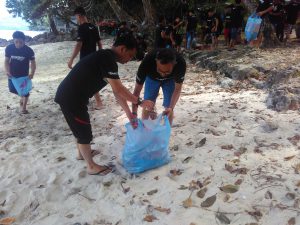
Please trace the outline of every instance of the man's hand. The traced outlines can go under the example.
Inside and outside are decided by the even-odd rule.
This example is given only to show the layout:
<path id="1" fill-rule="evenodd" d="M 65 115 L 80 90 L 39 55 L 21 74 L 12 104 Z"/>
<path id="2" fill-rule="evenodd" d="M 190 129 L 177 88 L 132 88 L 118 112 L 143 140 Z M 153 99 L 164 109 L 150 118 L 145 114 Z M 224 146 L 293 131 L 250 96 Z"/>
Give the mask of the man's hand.
<path id="1" fill-rule="evenodd" d="M 33 79 L 34 74 L 32 73 L 28 75 L 29 79 Z"/>
<path id="2" fill-rule="evenodd" d="M 258 12 L 257 14 L 260 18 L 264 13 L 263 12 Z"/>
<path id="3" fill-rule="evenodd" d="M 136 129 L 138 127 L 138 123 L 137 114 L 133 112 L 129 117 L 130 122 L 132 127 L 134 128 L 132 129 Z"/>
<path id="4" fill-rule="evenodd" d="M 70 59 L 68 63 L 68 66 L 71 70 L 73 68 L 72 63 L 73 65 L 73 59 Z"/>
<path id="5" fill-rule="evenodd" d="M 169 118 L 170 117 L 173 115 L 173 109 L 171 108 L 166 108 L 164 112 L 163 111 L 163 115 L 165 115 Z"/>
<path id="6" fill-rule="evenodd" d="M 141 104 L 139 105 L 143 108 L 144 108 L 149 111 L 152 111 L 154 107 L 154 102 L 149 100 L 143 100 Z"/>

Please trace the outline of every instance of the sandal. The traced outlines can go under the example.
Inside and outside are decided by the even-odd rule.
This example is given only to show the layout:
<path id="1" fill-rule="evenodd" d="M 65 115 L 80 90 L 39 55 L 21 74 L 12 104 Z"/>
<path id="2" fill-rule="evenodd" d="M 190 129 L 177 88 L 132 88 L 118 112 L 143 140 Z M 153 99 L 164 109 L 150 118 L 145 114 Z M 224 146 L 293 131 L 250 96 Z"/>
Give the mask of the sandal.
<path id="1" fill-rule="evenodd" d="M 105 168 L 95 173 L 87 173 L 90 175 L 97 175 L 104 176 L 112 172 L 113 170 L 111 167 L 107 166 L 102 166 Z"/>

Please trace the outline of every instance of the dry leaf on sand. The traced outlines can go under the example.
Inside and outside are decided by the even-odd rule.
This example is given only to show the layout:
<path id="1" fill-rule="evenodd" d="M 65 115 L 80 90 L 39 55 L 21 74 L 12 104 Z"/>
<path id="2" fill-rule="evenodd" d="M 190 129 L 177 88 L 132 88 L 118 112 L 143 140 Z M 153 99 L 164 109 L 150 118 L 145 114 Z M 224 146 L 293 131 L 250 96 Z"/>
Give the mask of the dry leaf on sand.
<path id="1" fill-rule="evenodd" d="M 183 202 L 183 207 L 185 208 L 189 208 L 193 206 L 192 200 L 189 196 L 189 198 L 183 201 L 182 204 Z"/>
<path id="2" fill-rule="evenodd" d="M 214 196 L 209 197 L 204 201 L 201 203 L 201 207 L 209 207 L 213 205 L 215 203 L 216 199 L 216 195 L 212 195 Z"/>
<path id="3" fill-rule="evenodd" d="M 163 212 L 167 214 L 170 214 L 171 210 L 170 208 L 163 208 L 159 206 L 160 207 L 155 207 L 154 209 L 160 212 Z"/>
<path id="4" fill-rule="evenodd" d="M 158 220 L 155 216 L 151 215 L 146 215 L 144 219 L 142 220 L 149 222 L 153 222 L 154 220 Z"/>
<path id="5" fill-rule="evenodd" d="M 11 217 L 7 217 L 7 218 L 0 219 L 0 225 L 9 225 L 15 222 L 16 220 L 16 219 Z"/>
<path id="6" fill-rule="evenodd" d="M 226 193 L 234 193 L 238 191 L 239 190 L 239 186 L 235 185 L 234 185 L 228 184 L 230 185 L 226 185 L 222 187 L 220 187 L 220 190 Z"/>

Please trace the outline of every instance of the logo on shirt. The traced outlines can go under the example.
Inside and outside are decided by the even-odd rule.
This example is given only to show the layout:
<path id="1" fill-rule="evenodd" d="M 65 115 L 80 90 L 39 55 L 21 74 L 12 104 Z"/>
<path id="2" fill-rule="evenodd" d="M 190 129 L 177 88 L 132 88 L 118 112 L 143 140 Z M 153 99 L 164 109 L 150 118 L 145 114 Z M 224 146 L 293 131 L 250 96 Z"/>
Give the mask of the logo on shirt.
<path id="1" fill-rule="evenodd" d="M 19 61 L 23 61 L 25 58 L 26 57 L 20 56 L 11 56 L 11 59 Z"/>
<path id="2" fill-rule="evenodd" d="M 108 72 L 109 75 L 114 76 L 118 76 L 118 73 L 116 72 Z"/>

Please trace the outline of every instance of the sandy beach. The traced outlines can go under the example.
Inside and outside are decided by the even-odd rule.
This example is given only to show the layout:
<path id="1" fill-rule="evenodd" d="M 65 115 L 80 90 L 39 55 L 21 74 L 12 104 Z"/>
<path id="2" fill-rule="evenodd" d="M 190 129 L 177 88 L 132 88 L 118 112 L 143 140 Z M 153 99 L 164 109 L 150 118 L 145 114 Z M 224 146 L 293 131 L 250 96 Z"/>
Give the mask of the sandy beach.
<path id="1" fill-rule="evenodd" d="M 19 98 L 8 91 L 6 78 L 3 65 L 0 69 L 0 90 L 1 94 L 0 119 L 0 221 L 9 218 L 16 219 L 12 224 L 31 225 L 138 225 L 146 224 L 161 225 L 211 225 L 215 224 L 260 225 L 287 225 L 300 224 L 300 111 L 276 112 L 266 107 L 267 92 L 252 87 L 237 89 L 224 89 L 217 85 L 217 80 L 214 73 L 189 63 L 182 95 L 175 109 L 175 114 L 170 143 L 171 162 L 165 166 L 134 176 L 127 173 L 122 166 L 121 155 L 126 135 L 124 126 L 127 119 L 114 97 L 111 89 L 108 85 L 101 93 L 105 108 L 101 110 L 90 110 L 94 136 L 93 148 L 101 150 L 101 154 L 95 157 L 95 161 L 100 164 L 114 163 L 116 171 L 104 177 L 87 175 L 84 161 L 77 161 L 74 139 L 57 104 L 53 101 L 56 90 L 59 84 L 69 71 L 67 63 L 75 42 L 61 42 L 32 46 L 36 54 L 37 69 L 33 82 L 34 88 L 31 93 L 28 108 L 30 114 L 20 116 L 18 106 Z M 139 63 L 134 61 L 119 67 L 120 78 L 129 90 L 133 91 L 136 73 Z M 158 112 L 162 111 L 162 95 L 159 95 Z M 0 48 L 0 62 L 4 62 L 4 48 Z M 104 48 L 112 43 L 108 40 L 104 40 Z"/>

